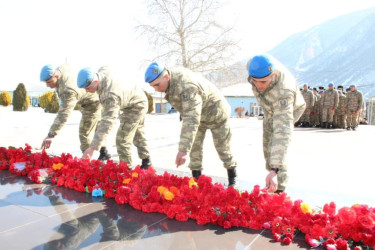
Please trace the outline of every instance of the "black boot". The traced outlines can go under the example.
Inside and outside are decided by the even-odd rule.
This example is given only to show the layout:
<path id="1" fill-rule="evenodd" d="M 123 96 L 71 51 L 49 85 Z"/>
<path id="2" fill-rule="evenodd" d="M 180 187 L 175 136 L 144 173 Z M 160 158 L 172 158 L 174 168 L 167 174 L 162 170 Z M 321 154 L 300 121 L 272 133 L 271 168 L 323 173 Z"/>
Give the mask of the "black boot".
<path id="1" fill-rule="evenodd" d="M 329 129 L 333 129 L 333 127 L 332 123 L 328 123 L 327 129 L 328 128 Z"/>
<path id="2" fill-rule="evenodd" d="M 306 122 L 305 125 L 305 127 L 311 127 L 309 122 Z"/>
<path id="3" fill-rule="evenodd" d="M 326 128 L 326 122 L 322 122 L 321 128 Z"/>
<path id="4" fill-rule="evenodd" d="M 202 173 L 201 170 L 192 170 L 192 175 L 197 181 Z"/>
<path id="5" fill-rule="evenodd" d="M 144 158 L 146 159 L 142 159 L 142 163 L 140 167 L 142 169 L 147 169 L 152 165 L 150 159 L 151 158 Z"/>
<path id="6" fill-rule="evenodd" d="M 237 174 L 236 173 L 236 169 L 234 168 L 230 169 L 227 169 L 228 177 L 228 187 L 232 186 L 236 186 L 236 184 L 238 184 Z"/>
<path id="7" fill-rule="evenodd" d="M 104 161 L 110 159 L 111 157 L 111 156 L 108 152 L 106 148 L 107 147 L 101 147 L 100 150 L 100 154 L 98 160 Z"/>

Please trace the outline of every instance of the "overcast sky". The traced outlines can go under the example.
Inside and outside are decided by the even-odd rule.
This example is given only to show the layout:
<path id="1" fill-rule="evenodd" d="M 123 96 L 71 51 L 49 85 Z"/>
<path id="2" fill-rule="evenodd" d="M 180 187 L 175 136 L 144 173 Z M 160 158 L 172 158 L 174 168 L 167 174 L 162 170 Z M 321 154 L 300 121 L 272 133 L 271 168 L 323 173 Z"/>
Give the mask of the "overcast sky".
<path id="1" fill-rule="evenodd" d="M 19 82 L 23 82 L 28 90 L 33 89 L 37 86 L 44 86 L 39 80 L 40 69 L 46 64 L 60 65 L 66 61 L 77 69 L 89 66 L 96 69 L 103 65 L 110 65 L 114 68 L 123 72 L 124 79 L 144 84 L 144 60 L 148 60 L 147 46 L 146 42 L 138 39 L 134 31 L 137 21 L 147 17 L 147 11 L 143 1 L 107 0 L 67 0 L 63 1 L 47 0 L 0 0 L 0 30 L 1 34 L 0 43 L 0 90 L 14 90 Z M 350 0 L 317 0 L 313 1 L 295 0 L 272 0 L 264 1 L 242 0 L 226 0 L 224 7 L 217 15 L 219 22 L 231 24 L 235 24 L 241 48 L 240 52 L 234 60 L 239 60 L 250 57 L 252 54 L 264 52 L 271 49 L 292 34 L 299 32 L 338 16 L 359 10 L 375 7 L 375 0 L 362 0 L 358 1 Z"/>

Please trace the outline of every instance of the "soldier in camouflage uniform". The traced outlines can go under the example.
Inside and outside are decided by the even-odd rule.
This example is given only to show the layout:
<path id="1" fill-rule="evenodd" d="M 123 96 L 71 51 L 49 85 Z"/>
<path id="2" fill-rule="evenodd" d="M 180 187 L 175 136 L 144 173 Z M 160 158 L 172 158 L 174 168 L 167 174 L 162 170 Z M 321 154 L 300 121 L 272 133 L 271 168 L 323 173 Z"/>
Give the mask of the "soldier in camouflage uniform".
<path id="1" fill-rule="evenodd" d="M 324 93 L 323 100 L 322 128 L 332 128 L 333 118 L 336 109 L 338 105 L 338 94 L 337 90 L 334 89 L 334 84 L 329 82 L 328 87 L 328 91 L 327 89 Z"/>
<path id="2" fill-rule="evenodd" d="M 317 89 L 315 88 L 313 88 L 314 101 L 314 105 L 313 110 L 310 117 L 311 122 L 313 127 L 317 127 L 320 126 L 320 122 L 319 115 L 320 117 L 319 101 L 321 97 L 318 93 Z"/>
<path id="3" fill-rule="evenodd" d="M 61 101 L 61 103 L 56 117 L 49 131 L 48 135 L 44 140 L 42 144 L 42 148 L 49 148 L 52 142 L 52 140 L 62 128 L 67 121 L 70 114 L 77 104 L 79 104 L 82 115 L 79 127 L 79 136 L 81 144 L 80 148 L 83 153 L 89 146 L 101 115 L 101 108 L 97 94 L 86 93 L 84 90 L 77 88 L 72 69 L 67 65 L 60 66 L 55 69 L 52 65 L 47 65 L 42 68 L 40 75 L 40 80 L 45 82 L 48 87 L 55 89 Z M 105 160 L 111 158 L 105 147 L 102 147 L 100 151 L 101 153 L 99 157 L 100 160 Z"/>
<path id="4" fill-rule="evenodd" d="M 322 113 L 323 107 L 323 102 L 324 90 L 319 90 L 319 92 L 318 92 L 320 97 L 318 101 L 318 105 L 319 115 L 318 120 L 319 118 L 319 124 L 322 125 L 322 119 L 323 113 L 322 115 L 323 111 Z"/>
<path id="5" fill-rule="evenodd" d="M 280 64 L 275 64 L 274 60 L 266 55 L 257 55 L 250 60 L 248 68 L 249 75 L 248 80 L 251 83 L 253 92 L 264 112 L 263 127 L 263 148 L 266 164 L 266 168 L 269 172 L 266 178 L 266 186 L 270 192 L 281 192 L 285 190 L 288 180 L 286 159 L 289 143 L 291 139 L 293 129 L 293 125 L 301 116 L 305 110 L 306 104 L 302 95 L 298 89 L 295 79 L 289 71 Z"/>
<path id="6" fill-rule="evenodd" d="M 346 127 L 346 97 L 342 92 L 342 90 L 338 90 L 339 98 L 339 103 L 334 116 L 334 127 L 339 128 L 345 129 Z"/>
<path id="7" fill-rule="evenodd" d="M 349 131 L 351 127 L 354 131 L 358 125 L 358 118 L 359 114 L 361 111 L 364 104 L 363 100 L 363 96 L 361 92 L 356 89 L 356 85 L 352 84 L 351 86 L 350 84 L 350 90 L 347 94 L 347 105 L 346 105 L 348 120 L 347 128 Z"/>
<path id="8" fill-rule="evenodd" d="M 309 90 L 309 88 L 308 84 L 305 84 L 304 83 L 302 92 L 301 92 L 306 104 L 306 108 L 304 113 L 303 114 L 300 119 L 301 124 L 302 122 L 302 127 L 310 127 L 310 116 L 313 111 L 313 108 L 315 103 L 314 96 L 311 90 Z"/>
<path id="9" fill-rule="evenodd" d="M 147 69 L 145 75 L 145 81 L 149 83 L 157 92 L 166 92 L 165 99 L 182 115 L 182 127 L 180 136 L 179 151 L 176 157 L 176 163 L 177 167 L 185 163 L 187 157 L 187 153 L 190 152 L 190 162 L 189 167 L 192 171 L 192 175 L 197 179 L 201 174 L 202 169 L 203 147 L 203 143 L 206 131 L 211 129 L 215 147 L 224 166 L 227 170 L 229 186 L 235 186 L 237 181 L 236 168 L 237 164 L 233 158 L 230 147 L 231 132 L 229 124 L 230 112 L 230 107 L 226 100 L 215 85 L 206 79 L 200 74 L 191 71 L 185 68 L 177 68 L 167 69 L 154 62 Z"/>
<path id="10" fill-rule="evenodd" d="M 92 93 L 96 92 L 99 96 L 100 102 L 103 108 L 102 118 L 95 133 L 94 138 L 89 147 L 83 154 L 83 158 L 91 158 L 94 151 L 99 149 L 99 145 L 104 141 L 114 125 L 118 117 L 120 118 L 120 124 L 116 136 L 116 146 L 120 161 L 127 163 L 130 168 L 133 164 L 131 155 L 131 150 L 132 142 L 137 148 L 139 157 L 142 161 L 141 168 L 147 169 L 151 165 L 149 152 L 144 133 L 144 121 L 148 108 L 148 102 L 147 97 L 141 88 L 135 84 L 124 84 L 120 86 L 111 73 L 109 67 L 105 66 L 99 69 L 96 74 L 89 68 L 84 68 L 79 72 L 77 80 L 78 87 L 83 88 L 88 92 Z"/>

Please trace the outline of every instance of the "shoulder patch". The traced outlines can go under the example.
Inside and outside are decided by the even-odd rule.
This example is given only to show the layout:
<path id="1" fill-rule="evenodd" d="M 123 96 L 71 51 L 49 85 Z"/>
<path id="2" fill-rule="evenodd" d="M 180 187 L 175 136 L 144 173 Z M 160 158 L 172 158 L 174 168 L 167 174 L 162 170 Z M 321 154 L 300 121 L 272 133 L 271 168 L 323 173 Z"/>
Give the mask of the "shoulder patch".
<path id="1" fill-rule="evenodd" d="M 181 94 L 181 98 L 183 101 L 187 101 L 191 99 L 190 94 L 189 92 L 184 92 Z"/>
<path id="2" fill-rule="evenodd" d="M 281 109 L 284 109 L 288 107 L 288 99 L 282 99 L 280 100 L 279 101 L 279 105 Z"/>

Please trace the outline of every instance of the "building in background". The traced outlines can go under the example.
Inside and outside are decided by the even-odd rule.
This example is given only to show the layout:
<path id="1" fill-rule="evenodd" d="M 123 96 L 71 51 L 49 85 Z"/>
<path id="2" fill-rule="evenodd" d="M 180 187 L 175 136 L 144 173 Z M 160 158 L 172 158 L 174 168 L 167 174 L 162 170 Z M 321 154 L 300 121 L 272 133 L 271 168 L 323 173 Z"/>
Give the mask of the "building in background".
<path id="1" fill-rule="evenodd" d="M 164 114 L 169 113 L 172 108 L 171 104 L 165 100 L 164 95 L 165 97 L 165 93 L 157 92 L 156 91 L 152 93 L 149 93 L 153 99 L 154 109 L 155 110 L 151 113 Z"/>
<path id="2" fill-rule="evenodd" d="M 222 88 L 220 90 L 230 105 L 231 107 L 231 117 L 238 117 L 239 115 L 236 109 L 240 108 L 244 108 L 242 115 L 246 115 L 250 116 L 252 113 L 255 117 L 263 113 L 262 109 L 258 104 L 254 95 L 252 91 L 251 85 L 248 83 L 241 83 Z"/>

